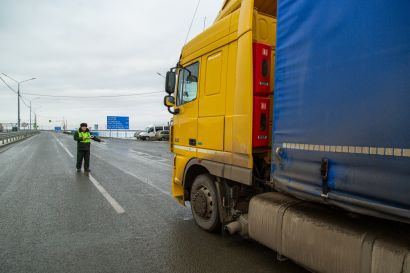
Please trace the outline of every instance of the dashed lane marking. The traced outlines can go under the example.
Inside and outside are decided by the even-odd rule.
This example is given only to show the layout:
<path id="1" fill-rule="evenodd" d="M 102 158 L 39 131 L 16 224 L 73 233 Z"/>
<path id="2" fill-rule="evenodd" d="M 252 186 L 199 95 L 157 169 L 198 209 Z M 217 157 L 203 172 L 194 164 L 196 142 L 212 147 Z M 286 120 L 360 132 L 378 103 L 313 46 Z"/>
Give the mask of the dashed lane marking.
<path id="1" fill-rule="evenodd" d="M 57 138 L 55 135 L 53 135 L 56 140 L 60 145 L 67 153 L 71 158 L 74 158 L 73 154 L 64 146 L 62 142 L 58 139 Z"/>
<path id="2" fill-rule="evenodd" d="M 121 205 L 110 195 L 96 179 L 91 175 L 89 175 L 89 179 L 100 192 L 109 203 L 114 209 L 118 214 L 121 214 L 125 212 L 125 211 Z"/>
<path id="3" fill-rule="evenodd" d="M 124 208 L 113 198 L 97 180 L 90 174 L 88 175 L 89 179 L 108 202 L 118 214 L 121 214 L 125 212 Z M 64 146 L 60 140 L 59 141 L 55 135 L 54 136 L 56 140 L 67 153 L 69 156 L 73 158 L 74 157 L 68 149 Z"/>

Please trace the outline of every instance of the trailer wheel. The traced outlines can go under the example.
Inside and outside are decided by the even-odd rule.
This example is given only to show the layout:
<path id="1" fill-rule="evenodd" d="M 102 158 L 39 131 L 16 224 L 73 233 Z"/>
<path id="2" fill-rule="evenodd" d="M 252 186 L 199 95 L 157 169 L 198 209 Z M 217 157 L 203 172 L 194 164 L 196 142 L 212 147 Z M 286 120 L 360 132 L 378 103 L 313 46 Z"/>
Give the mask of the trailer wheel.
<path id="1" fill-rule="evenodd" d="M 211 175 L 207 174 L 201 174 L 196 177 L 191 187 L 190 197 L 191 203 L 191 210 L 195 221 L 198 226 L 205 230 L 209 232 L 215 231 L 219 229 L 221 225 L 219 218 L 218 203 L 218 198 L 216 188 L 213 180 Z"/>

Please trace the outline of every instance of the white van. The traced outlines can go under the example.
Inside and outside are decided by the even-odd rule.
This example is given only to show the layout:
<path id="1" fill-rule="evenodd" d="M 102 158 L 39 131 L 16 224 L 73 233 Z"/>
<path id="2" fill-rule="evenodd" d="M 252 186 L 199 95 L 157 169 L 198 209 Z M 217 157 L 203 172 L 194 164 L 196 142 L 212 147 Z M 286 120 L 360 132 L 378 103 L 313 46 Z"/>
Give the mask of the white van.
<path id="1" fill-rule="evenodd" d="M 147 127 L 146 127 L 144 131 L 138 134 L 137 139 L 142 140 L 152 140 L 156 139 L 156 136 L 157 132 L 164 131 L 169 131 L 169 126 L 161 125 L 151 125 Z"/>

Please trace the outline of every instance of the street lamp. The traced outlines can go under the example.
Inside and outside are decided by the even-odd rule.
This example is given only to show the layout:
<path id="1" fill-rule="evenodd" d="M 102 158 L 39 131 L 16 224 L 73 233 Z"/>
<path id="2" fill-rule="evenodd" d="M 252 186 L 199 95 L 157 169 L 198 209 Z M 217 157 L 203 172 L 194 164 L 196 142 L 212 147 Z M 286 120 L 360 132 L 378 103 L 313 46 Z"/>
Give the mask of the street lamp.
<path id="1" fill-rule="evenodd" d="M 37 113 L 39 113 L 42 111 L 37 111 L 43 107 L 41 106 L 37 108 L 36 107 L 34 114 L 34 127 L 36 131 L 38 129 L 37 118 Z"/>
<path id="2" fill-rule="evenodd" d="M 32 101 L 33 101 L 40 98 L 41 97 L 37 97 L 31 100 L 30 101 L 30 131 L 32 128 L 32 118 L 31 120 L 32 114 L 32 106 L 31 105 Z"/>
<path id="3" fill-rule="evenodd" d="M 17 83 L 18 87 L 18 117 L 17 130 L 20 130 L 20 84 L 21 84 L 28 81 L 34 80 L 37 78 L 32 78 L 21 81 L 18 81 L 13 78 L 9 76 L 4 73 L 1 73 L 5 76 Z"/>

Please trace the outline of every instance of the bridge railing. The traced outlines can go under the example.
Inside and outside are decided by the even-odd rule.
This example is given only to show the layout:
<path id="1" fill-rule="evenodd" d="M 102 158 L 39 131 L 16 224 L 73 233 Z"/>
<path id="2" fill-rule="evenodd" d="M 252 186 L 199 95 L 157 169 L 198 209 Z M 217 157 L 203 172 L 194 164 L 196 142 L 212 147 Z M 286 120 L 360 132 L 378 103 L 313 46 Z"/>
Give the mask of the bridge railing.
<path id="1" fill-rule="evenodd" d="M 39 133 L 39 131 L 35 130 L 24 130 L 26 131 L 10 132 L 4 133 L 0 133 L 0 147 L 11 143 L 16 142 L 21 140 L 32 136 Z"/>

